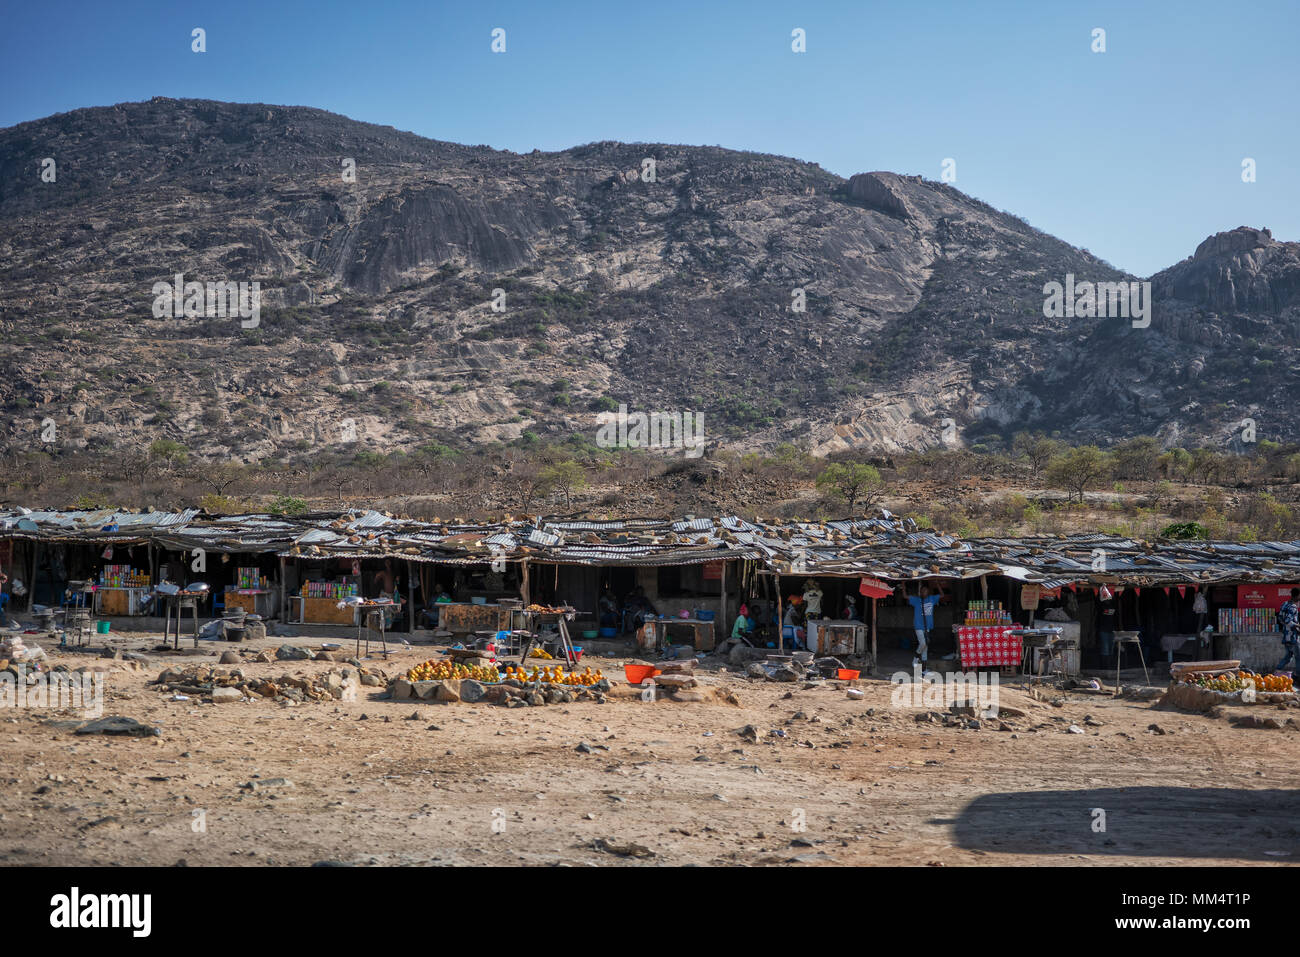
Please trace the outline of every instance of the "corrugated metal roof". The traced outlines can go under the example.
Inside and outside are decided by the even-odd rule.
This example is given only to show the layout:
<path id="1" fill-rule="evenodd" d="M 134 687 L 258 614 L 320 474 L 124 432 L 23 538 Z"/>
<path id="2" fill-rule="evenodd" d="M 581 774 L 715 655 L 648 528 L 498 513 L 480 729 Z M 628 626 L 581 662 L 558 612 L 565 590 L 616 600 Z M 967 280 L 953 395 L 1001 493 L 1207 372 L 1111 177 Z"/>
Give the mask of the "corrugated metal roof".
<path id="1" fill-rule="evenodd" d="M 893 517 L 856 518 L 825 522 L 751 522 L 732 515 L 718 518 L 601 520 L 543 519 L 479 524 L 411 521 L 372 510 L 284 515 L 205 516 L 198 510 L 133 512 L 99 509 L 83 511 L 17 510 L 0 513 L 0 535 L 56 541 L 110 542 L 151 541 L 175 549 L 203 548 L 231 552 L 268 552 L 310 558 L 341 556 L 402 558 L 422 562 L 481 563 L 498 554 L 509 560 L 576 564 L 641 566 L 693 564 L 727 558 L 750 558 L 784 574 L 871 575 L 890 580 L 1004 574 L 1055 585 L 1075 581 L 1168 584 L 1226 581 L 1300 581 L 1300 541 L 1272 542 L 1141 541 L 1096 533 L 1063 537 L 1039 536 L 959 540 Z"/>

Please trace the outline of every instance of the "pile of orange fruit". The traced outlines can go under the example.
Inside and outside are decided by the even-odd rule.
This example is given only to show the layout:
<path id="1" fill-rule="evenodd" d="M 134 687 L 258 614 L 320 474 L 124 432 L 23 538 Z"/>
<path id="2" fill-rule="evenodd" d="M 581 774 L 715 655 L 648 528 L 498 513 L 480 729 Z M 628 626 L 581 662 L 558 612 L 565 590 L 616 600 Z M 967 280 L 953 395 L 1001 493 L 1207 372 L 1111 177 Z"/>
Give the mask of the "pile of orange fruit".
<path id="1" fill-rule="evenodd" d="M 566 672 L 559 666 L 538 669 L 535 665 L 529 673 L 519 667 L 507 665 L 504 672 L 504 678 L 511 678 L 528 683 L 539 681 L 549 683 L 576 686 L 591 686 L 603 679 L 603 674 L 599 670 L 593 671 L 588 665 L 583 672 Z"/>
<path id="2" fill-rule="evenodd" d="M 1230 672 L 1220 675 L 1189 675 L 1184 679 L 1185 683 L 1193 684 L 1205 689 L 1227 692 L 1238 691 L 1252 685 L 1256 691 L 1275 692 L 1288 692 L 1295 691 L 1292 677 L 1273 675 L 1263 675 L 1242 670 L 1234 673 Z"/>

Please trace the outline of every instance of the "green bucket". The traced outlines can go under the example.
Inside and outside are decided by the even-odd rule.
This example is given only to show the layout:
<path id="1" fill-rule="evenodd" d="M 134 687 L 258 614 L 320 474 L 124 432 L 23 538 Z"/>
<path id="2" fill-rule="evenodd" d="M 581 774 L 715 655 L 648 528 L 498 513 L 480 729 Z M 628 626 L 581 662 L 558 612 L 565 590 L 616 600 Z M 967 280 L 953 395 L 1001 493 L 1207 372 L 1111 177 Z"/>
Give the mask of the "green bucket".
<path id="1" fill-rule="evenodd" d="M 110 634 L 111 622 L 106 620 L 102 620 L 96 622 L 97 633 L 101 635 L 105 635 Z"/>

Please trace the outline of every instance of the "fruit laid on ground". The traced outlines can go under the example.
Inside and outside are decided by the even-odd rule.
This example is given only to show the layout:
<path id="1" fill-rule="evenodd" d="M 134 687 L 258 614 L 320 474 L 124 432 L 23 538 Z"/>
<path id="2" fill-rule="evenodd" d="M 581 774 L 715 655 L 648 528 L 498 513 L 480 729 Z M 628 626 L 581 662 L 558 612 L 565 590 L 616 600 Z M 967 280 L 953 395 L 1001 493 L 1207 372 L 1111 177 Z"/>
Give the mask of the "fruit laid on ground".
<path id="1" fill-rule="evenodd" d="M 429 660 L 411 668 L 405 676 L 408 681 L 446 680 L 455 679 L 471 679 L 489 683 L 500 681 L 501 676 L 496 666 L 466 666 L 447 660 Z"/>
<path id="2" fill-rule="evenodd" d="M 1279 675 L 1263 675 L 1245 671 L 1238 671 L 1217 675 L 1194 674 L 1184 677 L 1184 683 L 1192 684 L 1205 689 L 1229 693 L 1239 691 L 1252 686 L 1256 691 L 1279 692 L 1294 692 L 1294 680 L 1290 677 Z"/>
<path id="3" fill-rule="evenodd" d="M 598 670 L 594 672 L 589 666 L 582 672 L 566 672 L 559 666 L 538 668 L 534 665 L 530 671 L 525 671 L 522 667 L 507 665 L 504 674 L 505 678 L 513 678 L 525 683 L 539 682 L 575 686 L 592 686 L 604 678 L 603 673 Z"/>

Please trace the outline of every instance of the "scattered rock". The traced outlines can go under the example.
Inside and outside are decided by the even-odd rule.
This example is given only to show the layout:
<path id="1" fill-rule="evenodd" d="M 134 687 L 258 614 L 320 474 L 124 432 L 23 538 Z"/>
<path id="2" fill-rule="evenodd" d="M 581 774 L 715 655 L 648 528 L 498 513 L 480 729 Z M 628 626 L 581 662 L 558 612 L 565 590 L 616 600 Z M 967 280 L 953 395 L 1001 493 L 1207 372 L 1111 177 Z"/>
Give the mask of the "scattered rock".
<path id="1" fill-rule="evenodd" d="M 109 716 L 92 721 L 76 729 L 75 734 L 80 735 L 100 735 L 140 737 L 161 736 L 162 732 L 160 728 L 144 724 L 132 718 L 116 716 Z"/>

